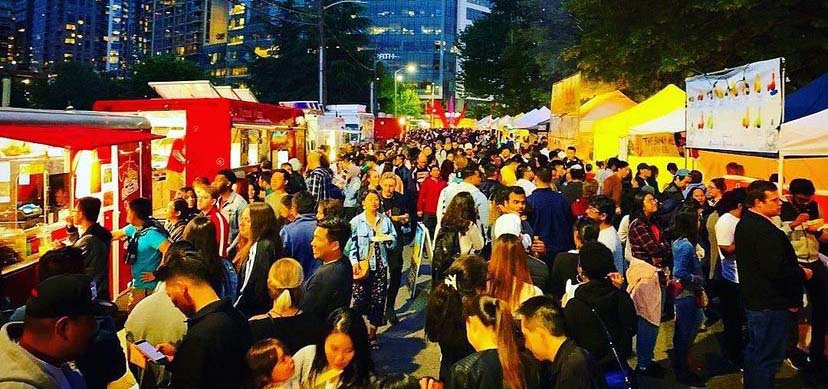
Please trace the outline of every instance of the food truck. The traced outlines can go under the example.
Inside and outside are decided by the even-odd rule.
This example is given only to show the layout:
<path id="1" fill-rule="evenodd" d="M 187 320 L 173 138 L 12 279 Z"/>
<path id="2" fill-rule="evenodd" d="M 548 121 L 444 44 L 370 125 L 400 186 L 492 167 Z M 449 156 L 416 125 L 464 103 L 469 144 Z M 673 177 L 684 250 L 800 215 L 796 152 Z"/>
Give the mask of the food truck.
<path id="1" fill-rule="evenodd" d="M 344 131 L 348 136 L 350 142 L 357 142 L 370 141 L 374 140 L 374 123 L 375 119 L 373 113 L 366 113 L 366 105 L 352 104 L 341 104 L 337 105 L 330 105 L 326 106 L 326 115 L 331 115 L 344 118 Z"/>
<path id="2" fill-rule="evenodd" d="M 242 178 L 266 159 L 271 161 L 274 168 L 294 157 L 304 162 L 305 154 L 305 122 L 302 110 L 258 102 L 249 90 L 213 86 L 208 80 L 198 81 L 155 82 L 148 83 L 161 98 L 138 100 L 121 100 L 99 101 L 94 104 L 94 111 L 124 112 L 143 117 L 151 123 L 153 134 L 162 135 L 163 139 L 153 141 L 151 146 L 153 207 L 156 213 L 160 213 L 181 187 L 190 186 L 195 178 L 201 176 L 212 180 L 220 169 L 232 169 Z"/>
<path id="3" fill-rule="evenodd" d="M 145 118 L 127 115 L 84 111 L 60 111 L 0 108 L 0 239 L 6 248 L 2 252 L 2 295 L 10 298 L 15 305 L 23 304 L 38 280 L 38 262 L 41 255 L 58 244 L 67 236 L 65 222 L 78 198 L 89 196 L 97 197 L 103 202 L 99 222 L 107 229 L 116 229 L 126 224 L 126 203 L 140 196 L 149 197 L 151 188 L 150 143 L 162 136 L 152 134 L 150 122 Z M 117 244 L 113 244 L 110 278 L 111 291 L 116 295 L 125 289 L 131 277 Z"/>

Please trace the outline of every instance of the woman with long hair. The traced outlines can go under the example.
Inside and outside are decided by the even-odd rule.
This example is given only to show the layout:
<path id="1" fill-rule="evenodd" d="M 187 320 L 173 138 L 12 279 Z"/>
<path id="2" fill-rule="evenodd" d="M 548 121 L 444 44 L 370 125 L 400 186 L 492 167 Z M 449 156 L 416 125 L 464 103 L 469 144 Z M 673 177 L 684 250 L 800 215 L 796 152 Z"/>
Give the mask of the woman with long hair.
<path id="1" fill-rule="evenodd" d="M 201 257 L 208 261 L 211 272 L 211 283 L 220 298 L 228 298 L 232 300 L 236 298 L 238 283 L 238 275 L 231 262 L 227 259 L 220 256 L 216 237 L 215 226 L 208 217 L 199 216 L 190 221 L 184 231 L 183 235 L 183 239 L 191 243 L 201 253 Z"/>
<path id="2" fill-rule="evenodd" d="M 703 319 L 702 307 L 698 298 L 703 294 L 703 281 L 701 269 L 701 257 L 697 249 L 699 242 L 699 219 L 694 207 L 685 206 L 678 211 L 673 226 L 673 237 L 672 250 L 674 265 L 673 277 L 677 284 L 672 288 L 676 313 L 675 328 L 673 339 L 674 350 L 673 361 L 674 371 L 679 382 L 693 386 L 704 383 L 704 379 L 691 371 L 688 361 L 690 351 Z"/>
<path id="3" fill-rule="evenodd" d="M 290 354 L 289 350 L 279 339 L 267 338 L 254 343 L 248 351 L 245 358 L 248 370 L 247 377 L 246 388 L 251 389 L 299 389 L 300 387 L 298 380 L 294 379 L 295 371 L 295 364 L 293 359 Z"/>
<path id="4" fill-rule="evenodd" d="M 194 188 L 190 186 L 186 186 L 179 189 L 176 194 L 176 198 L 180 198 L 184 199 L 187 203 L 188 208 L 185 219 L 189 221 L 190 220 L 199 214 L 199 210 L 197 206 L 198 199 L 196 194 Z"/>
<path id="5" fill-rule="evenodd" d="M 287 346 L 289 350 L 298 350 L 308 345 L 316 343 L 322 335 L 323 327 L 317 317 L 307 314 L 300 310 L 303 294 L 302 287 L 304 279 L 303 268 L 299 262 L 291 258 L 283 258 L 278 260 L 271 266 L 268 274 L 267 285 L 268 293 L 273 302 L 272 307 L 267 313 L 250 318 L 250 325 L 254 340 L 273 338 L 282 340 Z"/>
<path id="6" fill-rule="evenodd" d="M 451 365 L 475 351 L 467 340 L 465 323 L 462 313 L 463 302 L 483 293 L 486 288 L 487 275 L 486 264 L 481 257 L 473 255 L 462 255 L 456 259 L 447 272 L 445 280 L 434 288 L 430 296 L 426 309 L 425 333 L 429 341 L 436 342 L 440 346 L 441 358 L 439 377 L 441 381 L 448 382 Z"/>
<path id="7" fill-rule="evenodd" d="M 360 214 L 363 210 L 362 201 L 367 191 L 372 190 L 379 192 L 381 189 L 380 185 L 381 183 L 381 175 L 377 170 L 373 169 L 368 169 L 362 176 L 361 184 L 360 188 L 358 192 L 356 210 L 354 211 L 354 215 Z"/>
<path id="8" fill-rule="evenodd" d="M 479 295 L 464 302 L 463 307 L 467 337 L 476 352 L 462 359 L 453 366 L 447 387 L 455 389 L 498 388 L 518 389 L 539 387 L 536 365 L 527 355 L 521 354 L 515 336 L 514 321 L 511 312 L 511 308 L 505 301 L 486 295 Z"/>
<path id="9" fill-rule="evenodd" d="M 439 249 L 447 249 L 453 251 L 444 253 L 440 258 L 444 263 L 434 263 L 432 267 L 432 285 L 436 286 L 444 277 L 443 272 L 451 266 L 451 259 L 458 255 L 477 254 L 483 249 L 485 243 L 481 228 L 477 223 L 479 216 L 473 197 L 467 192 L 461 192 L 454 196 L 446 210 L 442 223 L 435 239 L 438 244 Z M 451 242 L 452 240 L 458 243 L 450 245 L 442 242 Z M 451 233 L 455 236 L 447 236 Z"/>
<path id="10" fill-rule="evenodd" d="M 268 270 L 276 258 L 282 257 L 283 245 L 276 228 L 277 224 L 276 216 L 269 204 L 262 202 L 250 204 L 243 212 L 240 219 L 239 248 L 233 262 L 238 271 L 239 277 L 239 287 L 238 296 L 233 305 L 246 316 L 250 317 L 267 312 L 271 306 L 267 288 L 267 280 Z"/>
<path id="11" fill-rule="evenodd" d="M 707 192 L 709 199 L 708 201 L 711 206 L 715 207 L 716 203 L 722 198 L 723 194 L 727 191 L 725 179 L 721 177 L 711 179 L 711 180 L 707 187 Z"/>
<path id="12" fill-rule="evenodd" d="M 189 212 L 188 205 L 185 199 L 177 198 L 169 202 L 166 208 L 166 219 L 164 225 L 164 227 L 169 234 L 168 239 L 171 243 L 181 240 L 185 228 L 187 224 L 187 216 Z"/>
<path id="13" fill-rule="evenodd" d="M 296 367 L 296 374 L 302 388 L 350 388 L 367 386 L 374 371 L 374 365 L 371 354 L 365 322 L 360 314 L 350 309 L 340 309 L 333 312 L 328 319 L 327 328 L 322 339 L 314 345 L 305 346 L 293 356 Z"/>
<path id="14" fill-rule="evenodd" d="M 353 308 L 368 319 L 371 346 L 375 348 L 379 346 L 376 337 L 377 328 L 386 324 L 385 311 L 388 283 L 388 258 L 390 251 L 395 249 L 397 245 L 397 234 L 390 217 L 379 211 L 381 199 L 378 191 L 370 189 L 363 193 L 361 201 L 364 211 L 350 221 L 352 235 L 350 241 L 349 257 L 354 271 L 353 294 Z"/>
<path id="15" fill-rule="evenodd" d="M 659 210 L 658 202 L 652 194 L 643 191 L 635 194 L 633 207 L 636 211 L 631 217 L 628 235 L 628 244 L 631 253 L 630 268 L 627 273 L 631 297 L 636 303 L 638 318 L 638 327 L 636 339 L 636 351 L 638 355 L 638 363 L 636 370 L 638 374 L 656 377 L 662 377 L 664 373 L 660 365 L 653 363 L 654 350 L 661 320 L 663 290 L 666 278 L 669 273 L 669 264 L 671 257 L 671 247 L 662 228 L 655 222 L 654 217 Z M 659 280 L 660 288 L 643 288 L 638 285 L 648 285 L 653 272 Z M 646 273 L 646 276 L 635 276 L 630 273 Z M 647 306 L 651 309 L 642 309 Z"/>
<path id="16" fill-rule="evenodd" d="M 492 253 L 488 266 L 488 286 L 487 293 L 505 302 L 512 310 L 516 310 L 522 302 L 532 297 L 543 294 L 541 289 L 533 285 L 528 268 L 528 258 L 522 243 L 517 236 L 510 234 L 502 234 L 493 242 Z"/>
<path id="17" fill-rule="evenodd" d="M 440 170 L 440 180 L 448 183 L 452 181 L 453 175 L 455 170 L 453 161 L 446 160 L 445 159 L 439 168 Z"/>

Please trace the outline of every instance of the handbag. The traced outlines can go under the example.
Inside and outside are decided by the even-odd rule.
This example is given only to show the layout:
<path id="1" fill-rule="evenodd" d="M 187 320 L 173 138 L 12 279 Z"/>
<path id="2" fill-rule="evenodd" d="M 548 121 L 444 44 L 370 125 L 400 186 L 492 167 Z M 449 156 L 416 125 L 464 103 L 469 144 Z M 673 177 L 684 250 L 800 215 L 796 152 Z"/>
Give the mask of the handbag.
<path id="1" fill-rule="evenodd" d="M 357 264 L 360 269 L 360 274 L 354 274 L 353 280 L 362 280 L 366 278 L 371 270 L 370 267 L 370 260 L 373 255 L 375 260 L 381 260 L 381 258 L 377 257 L 379 253 L 378 247 L 375 247 L 380 243 L 376 242 L 371 242 L 369 245 L 369 250 L 365 258 L 365 259 L 358 261 Z"/>

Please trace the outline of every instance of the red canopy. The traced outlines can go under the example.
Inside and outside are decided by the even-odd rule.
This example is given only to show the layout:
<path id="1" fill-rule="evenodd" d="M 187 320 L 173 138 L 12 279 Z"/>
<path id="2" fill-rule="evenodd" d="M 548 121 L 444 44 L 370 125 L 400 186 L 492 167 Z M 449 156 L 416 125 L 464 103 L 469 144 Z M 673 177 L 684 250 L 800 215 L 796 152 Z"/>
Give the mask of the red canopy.
<path id="1" fill-rule="evenodd" d="M 152 127 L 145 118 L 134 116 L 78 111 L 57 111 L 4 108 L 0 110 L 0 137 L 41 144 L 78 150 L 88 150 L 106 146 L 137 142 L 163 138 L 163 136 L 150 134 L 147 130 Z"/>
<path id="2" fill-rule="evenodd" d="M 90 150 L 106 146 L 123 144 L 163 138 L 162 136 L 135 130 L 123 130 L 94 128 L 78 126 L 46 127 L 23 125 L 0 125 L 0 137 L 76 150 Z"/>

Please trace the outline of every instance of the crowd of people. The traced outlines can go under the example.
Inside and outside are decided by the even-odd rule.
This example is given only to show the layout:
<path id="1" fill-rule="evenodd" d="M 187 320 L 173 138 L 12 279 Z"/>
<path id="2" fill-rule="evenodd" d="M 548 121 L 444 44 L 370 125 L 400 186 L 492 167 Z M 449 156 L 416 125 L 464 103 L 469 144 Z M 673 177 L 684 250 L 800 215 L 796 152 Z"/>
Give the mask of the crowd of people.
<path id="1" fill-rule="evenodd" d="M 295 159 L 276 168 L 267 163 L 242 178 L 229 170 L 196 179 L 167 205 L 162 222 L 154 218 L 151 200 L 136 197 L 128 202 L 127 227 L 109 232 L 98 223 L 102 203 L 92 196 L 78 199 L 67 222 L 68 244 L 48 252 L 40 259 L 39 284 L 0 332 L 0 387 L 101 388 L 125 374 L 126 359 L 141 387 L 206 388 L 575 388 L 635 388 L 642 378 L 664 379 L 666 369 L 655 360 L 656 339 L 665 322 L 674 321 L 671 368 L 678 383 L 704 387 L 707 378 L 691 352 L 698 334 L 723 321 L 722 353 L 734 371 L 743 371 L 745 388 L 768 388 L 784 359 L 800 370 L 824 367 L 828 301 L 827 234 L 812 182 L 801 177 L 791 181 L 783 198 L 774 182 L 758 180 L 743 188 L 728 187 L 723 177 L 705 181 L 701 172 L 668 165 L 669 185 L 658 185 L 659 167 L 642 163 L 634 168 L 617 157 L 591 164 L 578 157 L 576 148 L 550 149 L 544 138 L 500 139 L 488 132 L 411 131 L 402 139 L 377 144 L 346 144 L 334 151 L 325 146 L 308 153 L 304 167 Z M 424 322 L 426 338 L 440 347 L 439 376 L 421 378 L 378 371 L 372 351 L 385 346 L 378 329 L 399 324 L 396 305 L 403 278 L 404 248 L 411 244 L 419 227 L 428 231 L 431 284 Z M 132 276 L 125 320 L 126 350 L 121 349 L 108 266 L 112 242 L 124 240 Z M 799 336 L 800 323 L 811 324 L 810 344 Z"/>

